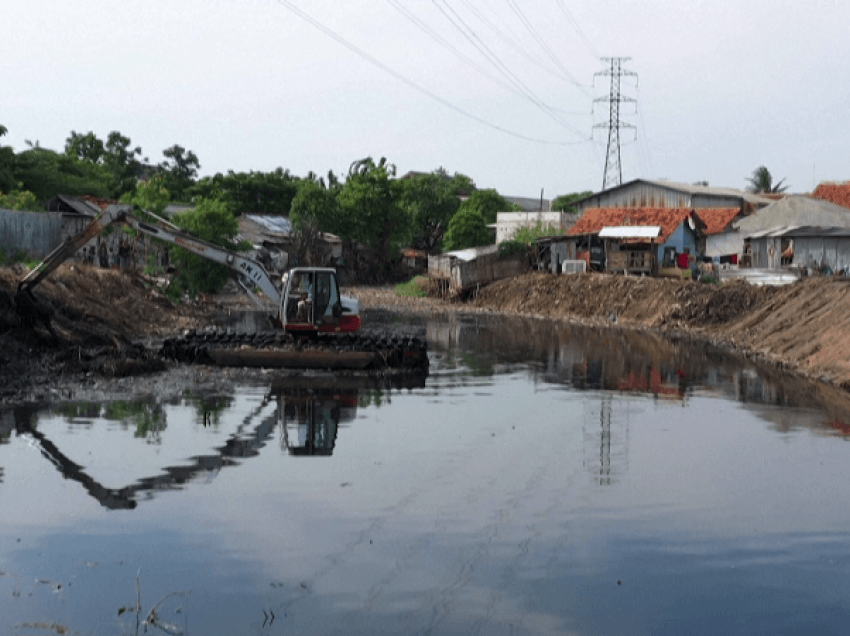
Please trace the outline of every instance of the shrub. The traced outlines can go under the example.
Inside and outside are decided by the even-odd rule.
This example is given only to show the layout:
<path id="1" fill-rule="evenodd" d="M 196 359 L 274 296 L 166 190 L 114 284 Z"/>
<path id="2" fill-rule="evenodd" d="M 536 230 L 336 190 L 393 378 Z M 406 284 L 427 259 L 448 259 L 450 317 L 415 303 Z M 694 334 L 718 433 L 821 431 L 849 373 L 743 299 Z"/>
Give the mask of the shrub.
<path id="1" fill-rule="evenodd" d="M 426 297 L 428 294 L 429 279 L 427 277 L 417 276 L 407 282 L 395 286 L 394 291 L 398 296 L 407 297 Z"/>

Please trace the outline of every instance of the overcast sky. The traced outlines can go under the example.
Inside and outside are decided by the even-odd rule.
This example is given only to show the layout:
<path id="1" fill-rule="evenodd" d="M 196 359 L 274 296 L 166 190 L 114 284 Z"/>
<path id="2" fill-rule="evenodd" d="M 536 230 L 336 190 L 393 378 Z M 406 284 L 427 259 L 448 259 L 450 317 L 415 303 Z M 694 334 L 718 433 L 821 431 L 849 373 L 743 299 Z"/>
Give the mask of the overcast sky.
<path id="1" fill-rule="evenodd" d="M 350 163 L 365 156 L 386 157 L 400 173 L 444 169 L 469 175 L 479 187 L 495 188 L 507 195 L 535 197 L 602 189 L 607 133 L 608 103 L 592 101 L 608 95 L 610 81 L 600 57 L 629 56 L 624 68 L 638 75 L 622 78 L 621 94 L 638 101 L 621 103 L 621 120 L 637 128 L 621 130 L 622 181 L 643 177 L 742 188 L 755 167 L 764 165 L 795 192 L 808 192 L 821 180 L 850 180 L 850 83 L 848 79 L 850 4 L 844 1 L 516 0 L 116 0 L 4 0 L 0 46 L 0 123 L 10 130 L 1 142 L 23 151 L 27 140 L 61 151 L 70 131 L 93 132 L 103 139 L 114 129 L 129 137 L 153 163 L 163 160 L 162 150 L 176 143 L 197 153 L 203 174 L 288 168 L 293 174 L 347 172 Z"/>

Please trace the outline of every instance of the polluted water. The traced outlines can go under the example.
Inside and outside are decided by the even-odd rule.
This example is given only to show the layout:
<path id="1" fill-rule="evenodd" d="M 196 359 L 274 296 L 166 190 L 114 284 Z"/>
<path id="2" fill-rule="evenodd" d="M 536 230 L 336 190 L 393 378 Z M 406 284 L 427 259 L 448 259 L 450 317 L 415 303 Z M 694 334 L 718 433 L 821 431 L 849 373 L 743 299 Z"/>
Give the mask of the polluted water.
<path id="1" fill-rule="evenodd" d="M 401 375 L 269 373 L 238 386 L 194 392 L 175 385 L 172 392 L 118 400 L 30 404 L 0 412 L 0 632 L 35 634 L 636 634 L 844 634 L 850 621 L 850 443 L 850 414 L 817 387 L 703 343 L 617 329 L 592 329 L 551 322 L 480 315 L 408 316 L 374 311 L 368 318 L 377 328 L 415 330 L 427 339 L 431 366 L 426 374 Z"/>

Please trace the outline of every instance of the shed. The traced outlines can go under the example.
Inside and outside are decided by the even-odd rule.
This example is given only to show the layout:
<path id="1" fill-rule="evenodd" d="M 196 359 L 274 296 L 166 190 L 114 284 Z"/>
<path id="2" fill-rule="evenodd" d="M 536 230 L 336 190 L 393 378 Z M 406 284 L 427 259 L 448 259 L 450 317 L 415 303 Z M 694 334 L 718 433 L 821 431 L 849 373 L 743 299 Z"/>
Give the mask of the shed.
<path id="1" fill-rule="evenodd" d="M 527 256 L 523 253 L 515 254 L 500 259 L 497 245 L 490 245 L 481 247 L 465 249 L 428 257 L 428 274 L 442 295 L 460 293 L 497 280 L 520 275 L 528 268 Z"/>

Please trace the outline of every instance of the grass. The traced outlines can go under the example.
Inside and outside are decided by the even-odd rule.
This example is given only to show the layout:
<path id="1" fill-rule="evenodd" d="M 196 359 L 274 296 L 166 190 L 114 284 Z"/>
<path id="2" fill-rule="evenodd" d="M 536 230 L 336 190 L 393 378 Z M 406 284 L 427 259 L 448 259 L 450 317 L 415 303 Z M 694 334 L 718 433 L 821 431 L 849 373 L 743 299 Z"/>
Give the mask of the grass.
<path id="1" fill-rule="evenodd" d="M 31 269 L 41 261 L 39 260 L 33 259 L 25 249 L 18 250 L 9 256 L 5 247 L 0 247 L 0 267 L 2 267 L 18 263 L 24 264 Z"/>
<path id="2" fill-rule="evenodd" d="M 395 286 L 394 291 L 398 296 L 407 297 L 427 297 L 428 293 L 429 278 L 422 276 L 417 276 L 409 281 Z"/>

